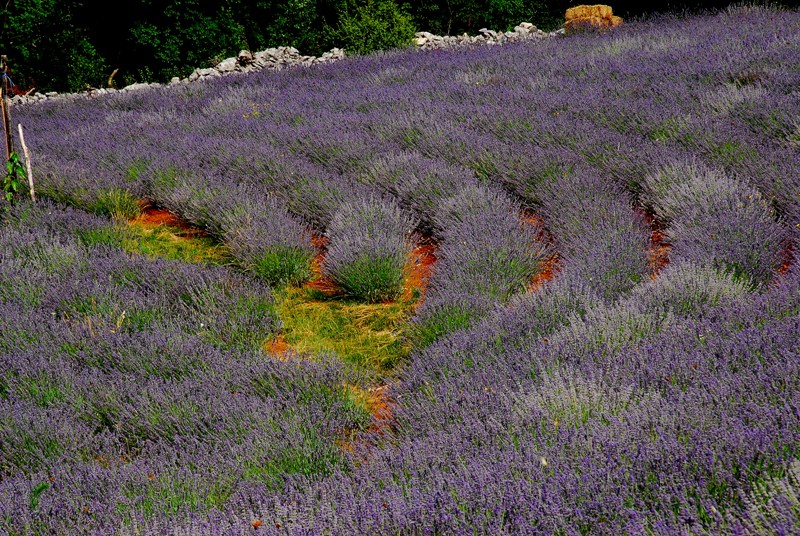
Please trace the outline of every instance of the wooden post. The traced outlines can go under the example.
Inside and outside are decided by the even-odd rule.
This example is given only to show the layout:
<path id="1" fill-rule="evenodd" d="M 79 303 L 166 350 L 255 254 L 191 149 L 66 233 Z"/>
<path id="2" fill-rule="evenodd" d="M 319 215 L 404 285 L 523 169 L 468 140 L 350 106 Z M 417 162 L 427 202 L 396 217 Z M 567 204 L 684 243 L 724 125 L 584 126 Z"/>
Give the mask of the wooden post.
<path id="1" fill-rule="evenodd" d="M 14 149 L 13 142 L 13 134 L 11 124 L 10 111 L 9 84 L 9 78 L 7 72 L 8 68 L 6 55 L 0 55 L 0 76 L 2 76 L 2 87 L 0 88 L 2 92 L 2 106 L 4 129 L 6 140 L 7 160 L 9 160 Z"/>
<path id="2" fill-rule="evenodd" d="M 113 82 L 114 76 L 118 73 L 119 69 L 120 68 L 115 68 L 111 74 L 108 79 L 108 85 L 107 83 L 108 88 L 112 88 L 114 87 Z"/>
<path id="3" fill-rule="evenodd" d="M 32 172 L 32 168 L 30 154 L 24 138 L 22 123 L 18 123 L 18 129 L 19 133 L 20 143 L 22 147 L 25 158 L 27 175 L 28 178 L 30 195 L 32 202 L 35 202 L 35 197 L 34 184 Z"/>

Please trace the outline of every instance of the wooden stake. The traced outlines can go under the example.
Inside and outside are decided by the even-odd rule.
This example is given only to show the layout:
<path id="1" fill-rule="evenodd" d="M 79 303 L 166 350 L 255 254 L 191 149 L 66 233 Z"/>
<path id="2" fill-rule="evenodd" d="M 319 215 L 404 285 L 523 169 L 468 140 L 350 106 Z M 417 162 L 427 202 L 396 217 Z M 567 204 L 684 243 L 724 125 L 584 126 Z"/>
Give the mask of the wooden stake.
<path id="1" fill-rule="evenodd" d="M 33 179 L 31 162 L 30 153 L 24 139 L 23 128 L 21 124 L 22 123 L 18 123 L 18 129 L 20 141 L 23 151 L 25 157 L 27 176 L 28 177 L 30 196 L 32 201 L 35 202 L 34 180 Z"/>

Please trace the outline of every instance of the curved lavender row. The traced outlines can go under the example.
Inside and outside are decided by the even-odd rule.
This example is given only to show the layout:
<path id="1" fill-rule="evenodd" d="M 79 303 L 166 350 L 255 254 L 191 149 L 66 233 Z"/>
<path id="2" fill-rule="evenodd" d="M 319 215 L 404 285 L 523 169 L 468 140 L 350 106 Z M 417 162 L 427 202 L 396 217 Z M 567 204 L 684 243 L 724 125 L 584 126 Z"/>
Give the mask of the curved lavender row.
<path id="1" fill-rule="evenodd" d="M 786 237 L 785 231 L 774 219 L 774 209 L 770 208 L 758 191 L 701 165 L 684 164 L 679 162 L 662 168 L 645 179 L 643 197 L 652 207 L 656 216 L 667 224 L 667 236 L 674 248 L 674 255 L 710 264 L 733 273 L 738 277 L 750 278 L 754 285 L 761 285 L 770 281 L 783 261 L 781 247 Z"/>
<path id="2" fill-rule="evenodd" d="M 441 229 L 442 245 L 437 254 L 438 261 L 429 282 L 425 300 L 415 316 L 412 331 L 417 345 L 427 345 L 442 335 L 468 326 L 491 311 L 496 305 L 507 302 L 513 295 L 524 291 L 548 253 L 547 245 L 540 239 L 541 231 L 539 227 L 521 221 L 513 202 L 500 192 L 466 183 L 463 192 L 439 198 L 438 208 L 430 219 Z"/>
<path id="3" fill-rule="evenodd" d="M 268 138 L 274 136 L 280 141 L 280 135 L 273 132 L 258 133 L 266 139 L 246 139 L 241 141 L 239 146 L 251 156 L 247 161 L 234 163 L 235 169 L 255 187 L 269 192 L 281 201 L 289 212 L 301 218 L 317 232 L 324 233 L 340 205 L 347 202 L 353 202 L 376 195 L 376 190 L 365 186 L 331 171 L 325 166 L 308 160 L 300 155 L 289 155 L 287 150 L 270 146 L 269 142 L 276 143 L 280 142 Z M 281 132 L 276 126 L 275 131 Z"/>
<path id="4" fill-rule="evenodd" d="M 410 234 L 414 227 L 412 219 L 393 203 L 386 200 L 370 199 L 343 204 L 335 214 L 326 232 L 328 246 L 322 267 L 323 272 L 327 275 L 348 295 L 371 302 L 377 302 L 397 299 L 402 294 L 406 263 L 410 249 Z"/>
<path id="5" fill-rule="evenodd" d="M 583 279 L 562 274 L 538 291 L 514 297 L 507 308 L 499 310 L 468 331 L 443 339 L 419 354 L 419 360 L 415 360 L 403 389 L 414 390 L 425 384 L 434 385 L 445 377 L 467 374 L 471 371 L 492 369 L 499 351 L 527 351 L 558 333 L 555 338 L 577 340 L 576 331 L 597 328 L 608 329 L 613 326 L 614 311 L 622 312 L 627 309 L 650 318 L 649 324 L 656 325 L 675 317 L 701 317 L 706 315 L 711 307 L 729 304 L 733 298 L 744 295 L 747 289 L 743 285 L 709 267 L 703 267 L 688 263 L 678 263 L 666 269 L 656 281 L 643 283 L 632 290 L 629 296 L 616 306 L 609 308 Z M 630 344 L 646 333 L 620 331 L 613 339 L 620 341 L 619 336 L 630 336 L 625 341 Z M 617 327 L 625 329 L 625 324 L 616 322 Z"/>
<path id="6" fill-rule="evenodd" d="M 578 167 L 571 170 L 540 186 L 537 193 L 544 217 L 556 240 L 556 246 L 563 261 L 563 271 L 570 277 L 584 280 L 600 296 L 610 302 L 629 291 L 640 282 L 646 280 L 650 270 L 648 263 L 649 232 L 643 219 L 632 210 L 629 194 L 610 180 L 599 176 L 596 172 Z"/>
<path id="7" fill-rule="evenodd" d="M 258 276 L 271 285 L 300 284 L 311 278 L 311 261 L 315 252 L 311 242 L 311 233 L 305 225 L 286 211 L 275 197 L 264 193 L 261 189 L 243 182 L 227 181 L 224 186 L 205 177 L 194 174 L 179 177 L 176 171 L 161 174 L 155 173 L 149 184 L 150 195 L 156 202 L 180 215 L 188 221 L 205 229 L 228 246 L 241 267 Z"/>
<path id="8" fill-rule="evenodd" d="M 120 208 L 127 210 L 121 216 L 135 216 L 135 200 L 145 196 L 147 192 L 141 172 L 155 156 L 169 144 L 152 139 L 151 133 L 174 123 L 177 117 L 176 105 L 164 103 L 144 108 L 145 99 L 109 99 L 102 107 L 87 103 L 54 102 L 28 109 L 18 117 L 28 132 L 26 138 L 31 140 L 37 192 L 47 197 L 102 214 L 112 214 Z"/>
<path id="9" fill-rule="evenodd" d="M 480 401 L 465 393 L 473 392 L 476 381 L 485 386 L 519 384 L 529 375 L 524 363 L 506 366 L 507 356 L 514 352 L 540 354 L 555 363 L 577 356 L 603 355 L 604 360 L 623 347 L 641 343 L 685 318 L 702 318 L 716 307 L 728 305 L 747 295 L 746 286 L 718 273 L 712 268 L 680 263 L 665 270 L 659 279 L 644 283 L 633 290 L 630 296 L 609 307 L 579 281 L 563 275 L 537 292 L 516 298 L 510 309 L 498 312 L 465 333 L 460 333 L 441 340 L 416 355 L 400 389 L 406 402 L 398 417 L 406 436 L 423 436 L 438 430 L 442 423 L 452 423 L 471 411 L 481 413 Z"/>
<path id="10" fill-rule="evenodd" d="M 420 157 L 413 152 L 405 151 L 375 158 L 363 176 L 369 183 L 382 185 L 418 214 L 427 227 L 443 240 L 439 263 L 430 284 L 431 289 L 416 321 L 426 344 L 442 334 L 467 325 L 507 299 L 510 289 L 523 290 L 538 262 L 546 255 L 541 247 L 526 263 L 527 249 L 538 233 L 537 229 L 520 227 L 512 215 L 520 210 L 506 195 L 478 183 L 467 170 L 451 165 L 435 165 L 436 161 Z M 634 215 L 622 190 L 584 170 L 568 173 L 537 191 L 537 200 L 544 203 L 545 216 L 552 216 L 554 230 L 568 270 L 586 279 L 609 299 L 633 287 L 649 270 L 647 263 L 647 231 L 643 221 Z M 515 262 L 521 262 L 519 273 L 514 270 Z M 594 236 L 599 242 L 586 240 Z"/>
<path id="11" fill-rule="evenodd" d="M 520 208 L 504 191 L 482 184 L 469 169 L 420 156 L 417 152 L 389 147 L 387 154 L 372 158 L 358 174 L 359 180 L 379 187 L 396 198 L 419 218 L 421 232 L 430 233 L 443 244 L 437 254 L 438 261 L 430 281 L 426 299 L 414 320 L 413 337 L 418 344 L 428 344 L 443 334 L 465 327 L 489 312 L 499 303 L 505 303 L 513 294 L 523 292 L 548 252 L 540 237 L 541 228 L 523 223 L 519 218 Z"/>
<path id="12" fill-rule="evenodd" d="M 173 262 L 148 259 L 103 246 L 84 247 L 78 240 L 86 236 L 86 230 L 111 226 L 108 221 L 86 222 L 79 218 L 74 223 L 59 215 L 60 207 L 42 205 L 33 210 L 41 211 L 37 217 L 12 219 L 2 228 L 3 258 L 2 274 L 7 281 L 6 301 L 42 308 L 63 319 L 80 318 L 99 327 L 125 326 L 126 330 L 135 331 L 165 322 L 223 347 L 256 348 L 281 325 L 273 309 L 273 298 L 269 287 L 221 268 L 210 267 L 204 268 Z M 25 225 L 32 219 L 46 218 L 45 211 L 54 212 L 61 228 L 57 236 Z M 30 289 L 25 293 L 15 294 L 16 286 Z M 32 280 L 27 280 L 27 272 L 32 273 Z"/>
<path id="13" fill-rule="evenodd" d="M 358 179 L 362 182 L 379 188 L 397 198 L 398 202 L 418 218 L 421 232 L 432 235 L 441 240 L 445 226 L 449 222 L 436 221 L 442 206 L 464 189 L 474 189 L 479 186 L 473 174 L 469 169 L 428 158 L 414 151 L 393 149 L 387 146 L 388 151 L 370 158 L 364 169 L 358 173 Z M 499 193 L 497 209 L 500 213 L 517 209 Z M 480 207 L 484 209 L 487 203 L 483 202 Z"/>

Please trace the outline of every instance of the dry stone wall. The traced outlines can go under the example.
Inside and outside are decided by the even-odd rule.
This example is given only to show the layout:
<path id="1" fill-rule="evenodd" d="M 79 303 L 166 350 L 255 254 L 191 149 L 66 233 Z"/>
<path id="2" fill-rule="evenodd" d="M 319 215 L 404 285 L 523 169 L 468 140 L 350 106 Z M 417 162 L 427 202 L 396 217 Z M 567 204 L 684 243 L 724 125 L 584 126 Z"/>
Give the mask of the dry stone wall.
<path id="1" fill-rule="evenodd" d="M 173 78 L 167 85 L 189 84 L 200 80 L 240 73 L 252 72 L 267 69 L 279 69 L 298 66 L 309 66 L 332 62 L 344 58 L 346 54 L 343 49 L 335 48 L 317 57 L 302 55 L 295 47 L 276 47 L 257 52 L 243 50 L 235 57 L 227 58 L 213 67 L 196 69 L 186 78 Z M 563 29 L 548 33 L 538 29 L 532 23 L 522 22 L 510 32 L 499 32 L 483 28 L 476 37 L 465 34 L 458 36 L 439 36 L 426 32 L 418 32 L 411 44 L 420 50 L 435 50 L 468 46 L 497 45 L 514 42 L 547 39 L 564 33 Z M 91 98 L 113 93 L 135 91 L 146 88 L 164 86 L 159 83 L 136 83 L 120 89 L 110 88 L 90 89 L 80 93 L 64 93 L 50 92 L 16 96 L 12 98 L 12 104 L 30 104 L 57 98 Z"/>

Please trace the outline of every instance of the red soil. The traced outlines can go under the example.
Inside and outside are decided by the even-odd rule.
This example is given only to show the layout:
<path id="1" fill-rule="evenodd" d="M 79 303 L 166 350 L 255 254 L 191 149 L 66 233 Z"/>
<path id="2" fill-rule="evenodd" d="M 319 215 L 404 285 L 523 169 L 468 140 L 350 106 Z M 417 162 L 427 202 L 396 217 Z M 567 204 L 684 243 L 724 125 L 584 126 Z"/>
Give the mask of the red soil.
<path id="1" fill-rule="evenodd" d="M 635 212 L 642 217 L 647 225 L 651 228 L 650 245 L 648 255 L 649 265 L 651 272 L 651 279 L 655 280 L 660 272 L 669 262 L 669 254 L 671 250 L 671 245 L 666 242 L 666 235 L 662 224 L 655 219 L 654 215 L 650 212 L 636 207 Z"/>
<path id="2" fill-rule="evenodd" d="M 265 343 L 264 348 L 267 353 L 280 360 L 286 360 L 287 354 L 291 348 L 289 344 L 281 334 L 278 334 L 272 339 Z"/>
<path id="3" fill-rule="evenodd" d="M 384 384 L 367 389 L 366 405 L 373 417 L 373 422 L 366 432 L 372 437 L 384 438 L 388 433 L 394 430 L 394 410 L 396 402 L 390 398 L 388 385 Z M 355 452 L 356 442 L 346 436 L 352 435 L 346 432 L 344 437 L 336 442 L 342 449 L 351 454 Z"/>
<path id="4" fill-rule="evenodd" d="M 406 275 L 404 283 L 404 287 L 401 299 L 406 302 L 410 302 L 414 301 L 414 290 L 418 291 L 419 295 L 415 305 L 418 306 L 422 303 L 427 286 L 427 282 L 432 272 L 437 256 L 438 247 L 429 240 L 419 237 L 414 241 L 417 245 L 411 250 L 406 267 Z"/>
<path id="5" fill-rule="evenodd" d="M 547 282 L 552 280 L 558 272 L 560 268 L 560 260 L 557 254 L 552 254 L 543 261 L 538 272 L 534 276 L 528 285 L 528 292 L 534 292 L 540 290 Z"/>
<path id="6" fill-rule="evenodd" d="M 389 396 L 389 386 L 385 385 L 376 386 L 368 389 L 369 394 L 368 399 L 368 406 L 376 420 L 376 422 L 370 430 L 372 432 L 383 432 L 389 427 L 393 425 L 394 410 L 396 403 Z"/>
<path id="7" fill-rule="evenodd" d="M 141 210 L 141 214 L 129 222 L 133 224 L 138 224 L 150 228 L 162 226 L 167 226 L 180 229 L 181 231 L 180 236 L 189 236 L 193 237 L 204 236 L 208 234 L 203 230 L 193 226 L 188 222 L 176 215 L 164 209 L 155 207 L 147 200 L 139 200 L 138 203 Z"/>
<path id="8" fill-rule="evenodd" d="M 316 247 L 318 252 L 312 261 L 312 279 L 306 285 L 307 288 L 320 291 L 329 296 L 333 296 L 341 293 L 335 283 L 322 272 L 322 265 L 324 261 L 324 256 L 328 241 L 326 237 L 317 233 L 312 233 L 312 245 Z"/>
<path id="9" fill-rule="evenodd" d="M 374 422 L 367 432 L 377 437 L 384 437 L 395 429 L 394 411 L 396 403 L 389 395 L 389 386 L 384 384 L 367 389 L 369 393 L 367 404 L 374 419 Z"/>
<path id="10" fill-rule="evenodd" d="M 651 279 L 655 280 L 658 274 L 669 262 L 669 254 L 671 250 L 671 246 L 665 242 L 665 235 L 663 231 L 656 229 L 652 231 L 650 242 L 650 249 L 648 255 L 651 272 Z"/>
<path id="11" fill-rule="evenodd" d="M 794 262 L 795 258 L 795 249 L 791 241 L 787 240 L 783 247 L 781 251 L 781 255 L 782 263 L 778 271 L 779 275 L 783 275 L 787 272 Z"/>
<path id="12" fill-rule="evenodd" d="M 553 279 L 559 271 L 560 267 L 560 259 L 557 253 L 553 253 L 544 260 L 528 285 L 528 291 L 533 292 L 538 291 L 547 282 Z M 538 215 L 528 210 L 523 210 L 520 214 L 521 221 L 538 229 L 538 233 L 536 237 L 536 241 L 543 241 L 552 246 L 554 242 L 554 238 L 550 232 L 545 228 L 542 218 Z"/>
<path id="13" fill-rule="evenodd" d="M 545 228 L 544 222 L 540 216 L 526 209 L 520 213 L 520 218 L 523 223 L 538 228 L 539 231 L 536 237 L 536 241 L 545 241 L 549 244 L 553 244 L 553 237 Z"/>

